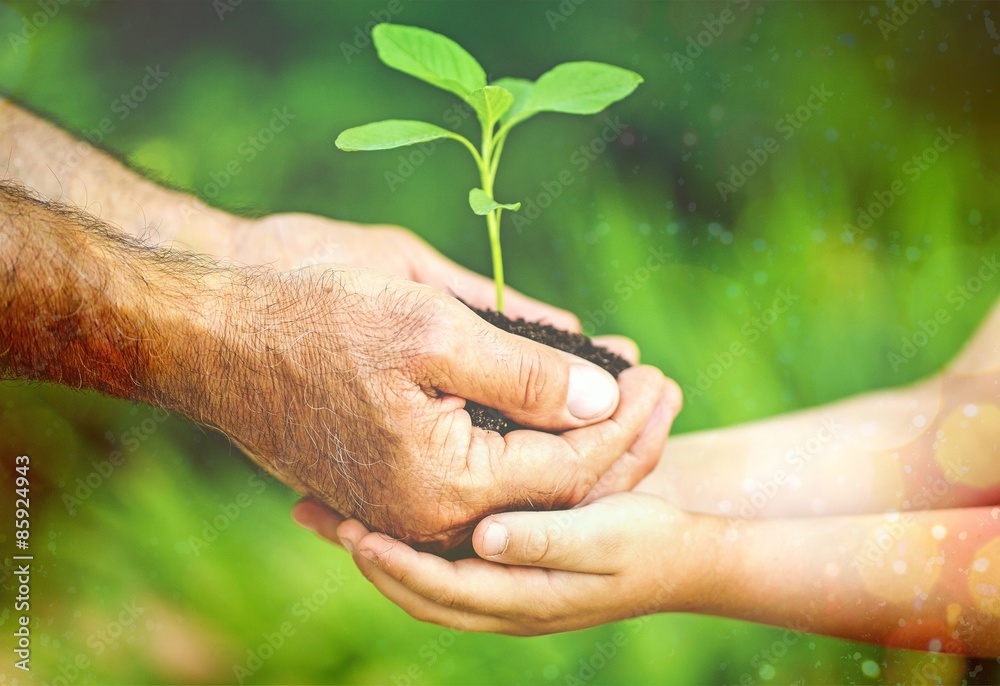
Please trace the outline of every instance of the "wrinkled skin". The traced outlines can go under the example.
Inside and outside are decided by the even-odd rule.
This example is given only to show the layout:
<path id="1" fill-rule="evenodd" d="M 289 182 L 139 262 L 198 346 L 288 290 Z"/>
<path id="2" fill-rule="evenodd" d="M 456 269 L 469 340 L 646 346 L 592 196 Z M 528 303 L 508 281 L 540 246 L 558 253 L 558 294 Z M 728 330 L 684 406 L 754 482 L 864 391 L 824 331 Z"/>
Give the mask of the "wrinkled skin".
<path id="1" fill-rule="evenodd" d="M 494 329 L 456 300 L 433 289 L 368 270 L 312 268 L 289 274 L 257 269 L 236 282 L 224 295 L 224 354 L 210 376 L 221 381 L 221 390 L 209 394 L 205 415 L 216 417 L 218 426 L 281 479 L 332 508 L 407 541 L 443 550 L 465 539 L 482 516 L 501 510 L 568 507 L 581 501 L 602 478 L 607 490 L 629 486 L 653 467 L 663 445 L 653 446 L 638 456 L 626 452 L 642 433 L 667 383 L 658 369 L 635 366 L 620 376 L 621 400 L 609 417 L 589 426 L 565 412 L 565 370 L 574 357 Z M 559 434 L 520 430 L 504 436 L 473 427 L 459 395 L 503 408 L 514 419 L 567 431 Z"/>

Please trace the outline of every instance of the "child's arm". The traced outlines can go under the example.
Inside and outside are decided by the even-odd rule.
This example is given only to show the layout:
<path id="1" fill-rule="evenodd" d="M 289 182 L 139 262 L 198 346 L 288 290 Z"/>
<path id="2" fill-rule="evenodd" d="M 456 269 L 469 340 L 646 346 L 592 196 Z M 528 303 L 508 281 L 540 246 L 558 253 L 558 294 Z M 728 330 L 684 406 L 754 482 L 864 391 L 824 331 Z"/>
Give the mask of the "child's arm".
<path id="1" fill-rule="evenodd" d="M 875 392 L 825 406 L 740 426 L 679 436 L 670 440 L 659 465 L 645 485 L 683 509 L 744 518 L 830 515 L 978 506 L 1000 502 L 1000 304 L 950 367 L 926 381 L 904 388 Z"/>
<path id="2" fill-rule="evenodd" d="M 493 561 L 474 559 L 449 562 L 378 534 L 370 534 L 355 520 L 346 521 L 337 531 L 365 575 L 387 596 L 416 618 L 467 630 L 529 635 L 576 629 L 653 612 L 696 612 L 730 617 L 899 647 L 992 656 L 1000 654 L 1000 507 L 929 511 L 888 517 L 877 515 L 798 520 L 746 521 L 683 513 L 648 493 L 615 494 L 574 511 L 500 514 L 482 521 L 473 537 L 477 553 Z"/>

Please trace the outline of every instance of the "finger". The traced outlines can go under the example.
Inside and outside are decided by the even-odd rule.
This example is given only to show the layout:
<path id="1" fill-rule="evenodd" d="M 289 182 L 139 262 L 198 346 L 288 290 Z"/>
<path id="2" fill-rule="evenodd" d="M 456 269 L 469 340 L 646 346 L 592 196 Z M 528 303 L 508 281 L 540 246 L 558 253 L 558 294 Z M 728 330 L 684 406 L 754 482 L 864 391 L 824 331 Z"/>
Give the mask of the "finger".
<path id="1" fill-rule="evenodd" d="M 681 389 L 672 379 L 666 379 L 665 388 L 658 401 L 640 436 L 624 455 L 606 472 L 580 504 L 589 503 L 612 493 L 631 490 L 655 468 L 663 454 L 673 422 L 682 407 L 683 401 Z"/>
<path id="2" fill-rule="evenodd" d="M 465 268 L 446 258 L 427 246 L 433 255 L 429 265 L 420 264 L 416 266 L 418 280 L 456 297 L 478 309 L 496 309 L 496 289 L 494 281 Z M 513 319 L 521 318 L 544 323 L 572 332 L 581 332 L 580 319 L 570 312 L 547 304 L 529 297 L 506 285 L 504 291 L 504 314 Z"/>
<path id="3" fill-rule="evenodd" d="M 638 519 L 635 508 L 616 508 L 603 502 L 568 510 L 541 512 L 512 512 L 493 515 L 480 522 L 473 535 L 473 543 L 477 554 L 490 561 L 511 565 L 531 566 L 601 575 L 615 573 L 621 569 L 622 533 L 629 535 L 635 533 Z M 627 516 L 628 521 L 623 521 L 623 513 Z M 655 516 L 651 509 L 649 517 Z"/>
<path id="4" fill-rule="evenodd" d="M 462 580 L 456 581 L 448 574 L 450 588 L 440 582 L 441 568 L 437 563 L 450 566 L 454 564 L 428 553 L 420 553 L 401 542 L 383 535 L 370 533 L 354 539 L 357 548 L 353 558 L 360 571 L 383 595 L 416 619 L 467 631 L 502 631 L 502 620 L 458 607 L 451 593 L 466 585 Z M 503 567 L 495 566 L 497 573 L 507 573 Z M 345 534 L 353 538 L 357 529 Z M 427 583 L 437 575 L 438 581 Z M 462 599 L 467 601 L 467 594 L 462 593 Z"/>
<path id="5" fill-rule="evenodd" d="M 515 422 L 538 429 L 560 431 L 582 427 L 606 419 L 614 412 L 619 400 L 619 387 L 613 376 L 596 365 L 575 356 L 496 328 L 481 319 L 470 310 L 455 303 L 456 307 L 435 318 L 429 336 L 426 354 L 414 365 L 416 382 L 430 386 L 444 393 L 461 397 L 500 411 Z"/>
<path id="6" fill-rule="evenodd" d="M 343 546 L 343 543 L 337 534 L 337 527 L 346 519 L 341 515 L 329 509 L 317 501 L 306 498 L 299 501 L 292 509 L 291 513 L 293 520 L 301 526 L 313 532 L 334 544 Z"/>
<path id="7" fill-rule="evenodd" d="M 564 595 L 552 593 L 556 586 L 579 597 L 599 597 L 607 592 L 607 576 L 596 574 L 573 574 L 566 572 L 501 565 L 479 559 L 466 559 L 451 563 L 426 553 L 420 553 L 390 538 L 377 534 L 369 534 L 358 543 L 362 557 L 370 554 L 377 569 L 366 568 L 361 571 L 385 594 L 420 619 L 439 621 L 436 617 L 446 617 L 449 622 L 464 621 L 463 629 L 497 631 L 522 635 L 545 633 L 570 625 L 587 626 L 587 622 L 581 622 L 583 611 L 564 600 Z M 461 614 L 439 614 L 442 609 Z M 560 574 L 560 579 L 553 581 L 552 574 Z M 430 603 L 426 606 L 415 595 Z"/>
<path id="8" fill-rule="evenodd" d="M 568 507 L 580 502 L 608 469 L 620 459 L 640 435 L 665 387 L 666 381 L 659 369 L 647 366 L 627 368 L 619 377 L 622 400 L 612 417 L 606 421 L 556 436 L 534 431 L 514 431 L 501 438 L 486 431 L 474 434 L 470 460 L 485 452 L 490 462 L 481 470 L 491 476 L 489 482 L 478 487 L 485 500 L 501 507 L 507 502 L 508 509 Z"/>
<path id="9" fill-rule="evenodd" d="M 623 358 L 631 364 L 635 365 L 639 364 L 640 355 L 638 345 L 631 339 L 627 337 L 618 335 L 607 335 L 592 338 L 595 345 L 601 346 Z"/>

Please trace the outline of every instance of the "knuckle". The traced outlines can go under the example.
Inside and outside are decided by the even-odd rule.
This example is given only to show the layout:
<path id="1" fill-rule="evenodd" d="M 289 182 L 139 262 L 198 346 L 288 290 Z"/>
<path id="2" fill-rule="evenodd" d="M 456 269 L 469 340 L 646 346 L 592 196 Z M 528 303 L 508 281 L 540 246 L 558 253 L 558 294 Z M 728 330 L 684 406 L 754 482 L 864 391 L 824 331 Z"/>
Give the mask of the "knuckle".
<path id="1" fill-rule="evenodd" d="M 434 603 L 442 607 L 449 608 L 455 608 L 458 603 L 458 598 L 456 593 L 450 589 L 442 589 L 432 597 Z"/>
<path id="2" fill-rule="evenodd" d="M 431 383 L 443 381 L 460 350 L 459 345 L 461 339 L 452 324 L 453 316 L 444 298 L 434 297 L 423 299 L 408 311 L 398 328 L 409 331 L 410 343 L 406 361 L 412 372 Z"/>
<path id="3" fill-rule="evenodd" d="M 675 411 L 678 412 L 684 407 L 684 396 L 682 388 L 674 379 L 665 376 L 665 383 L 664 392 L 670 394 L 675 403 Z"/>
<path id="4" fill-rule="evenodd" d="M 539 408 L 544 404 L 547 395 L 549 378 L 545 368 L 545 361 L 540 352 L 532 347 L 520 353 L 518 376 L 518 381 L 522 394 L 521 406 L 524 410 L 529 411 Z"/>
<path id="5" fill-rule="evenodd" d="M 535 635 L 546 632 L 545 627 L 549 626 L 559 619 L 561 615 L 557 609 L 551 602 L 542 602 L 534 605 L 518 617 L 518 622 L 526 632 L 531 632 L 523 635 Z"/>
<path id="6" fill-rule="evenodd" d="M 574 506 L 582 501 L 590 492 L 599 481 L 602 475 L 599 475 L 591 471 L 587 473 L 586 478 L 582 478 L 577 481 L 570 493 L 569 506 Z"/>
<path id="7" fill-rule="evenodd" d="M 525 562 L 537 564 L 546 559 L 550 551 L 551 545 L 549 534 L 549 530 L 546 525 L 545 527 L 534 527 L 530 528 L 524 540 L 522 551 L 522 555 Z"/>
<path id="8" fill-rule="evenodd" d="M 580 464 L 573 464 L 562 469 L 553 489 L 547 493 L 536 495 L 540 502 L 549 504 L 554 508 L 566 508 L 571 507 L 583 500 L 597 481 L 597 475 L 593 475 Z"/>
<path id="9" fill-rule="evenodd" d="M 361 572 L 365 579 L 370 583 L 375 584 L 375 579 L 376 573 L 378 569 L 377 565 L 366 565 L 364 566 L 358 565 Z"/>
<path id="10" fill-rule="evenodd" d="M 391 225 L 378 229 L 392 250 L 400 252 L 419 253 L 424 252 L 430 247 L 428 243 L 412 231 L 403 227 Z"/>

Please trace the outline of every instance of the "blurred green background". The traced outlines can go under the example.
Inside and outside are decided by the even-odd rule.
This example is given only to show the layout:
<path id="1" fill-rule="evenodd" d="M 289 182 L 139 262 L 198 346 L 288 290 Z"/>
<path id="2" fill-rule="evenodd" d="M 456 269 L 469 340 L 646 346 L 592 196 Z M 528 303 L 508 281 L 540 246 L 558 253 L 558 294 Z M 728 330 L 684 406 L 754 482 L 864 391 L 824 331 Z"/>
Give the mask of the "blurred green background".
<path id="1" fill-rule="evenodd" d="M 115 128 L 101 143 L 152 174 L 230 210 L 307 211 L 342 219 L 406 225 L 457 261 L 487 274 L 490 260 L 484 226 L 466 206 L 473 165 L 456 145 L 365 154 L 341 153 L 332 142 L 344 128 L 383 118 L 418 118 L 448 126 L 456 122 L 450 96 L 380 65 L 366 35 L 376 18 L 423 26 L 451 36 L 477 57 L 491 76 L 535 77 L 558 62 L 589 58 L 632 68 L 647 80 L 632 97 L 595 117 L 542 115 L 514 131 L 498 181 L 498 198 L 549 205 L 518 231 L 505 216 L 504 244 L 510 284 L 578 313 L 592 332 L 621 332 L 639 341 L 646 361 L 663 367 L 689 391 L 678 432 L 743 422 L 921 378 L 955 354 L 1000 293 L 998 279 L 956 309 L 947 295 L 974 274 L 980 259 L 999 250 L 1000 5 L 970 2 L 429 2 L 410 0 L 367 2 L 35 2 L 0 3 L 0 87 L 80 133 L 111 117 Z M 14 453 L 32 455 L 34 670 L 28 678 L 11 667 L 11 579 L 4 575 L 0 684 L 280 683 L 501 684 L 780 683 L 921 683 L 920 671 L 949 683 L 996 678 L 998 664 L 890 650 L 713 618 L 663 615 L 564 635 L 529 639 L 461 634 L 413 621 L 370 588 L 345 555 L 294 526 L 287 515 L 295 494 L 266 478 L 221 437 L 151 409 L 57 387 L 0 384 L 0 421 L 5 491 L 10 493 Z M 902 363 L 891 358 L 939 306 L 952 311 L 952 321 Z M 275 107 L 295 118 L 249 161 L 244 144 L 268 125 Z M 169 75 L 133 109 L 117 101 L 157 65 Z M 785 289 L 801 299 L 763 330 L 751 323 Z M 869 226 L 858 225 L 858 208 L 878 204 L 895 182 L 905 189 Z M 749 350 L 714 379 L 712 363 L 736 340 Z M 5 494 L 0 542 L 9 555 L 13 514 Z M 761 165 L 752 161 L 770 136 L 778 147 Z M 618 631 L 625 639 L 612 658 L 600 652 Z M 958 136 L 931 154 L 940 129 Z M 605 115 L 621 123 L 604 146 Z M 235 159 L 241 171 L 227 180 L 220 173 Z M 826 100 L 819 109 L 808 107 L 813 88 Z M 731 164 L 753 172 L 731 180 Z M 645 272 L 650 254 L 666 256 Z M 741 187 L 720 192 L 720 180 Z"/>

